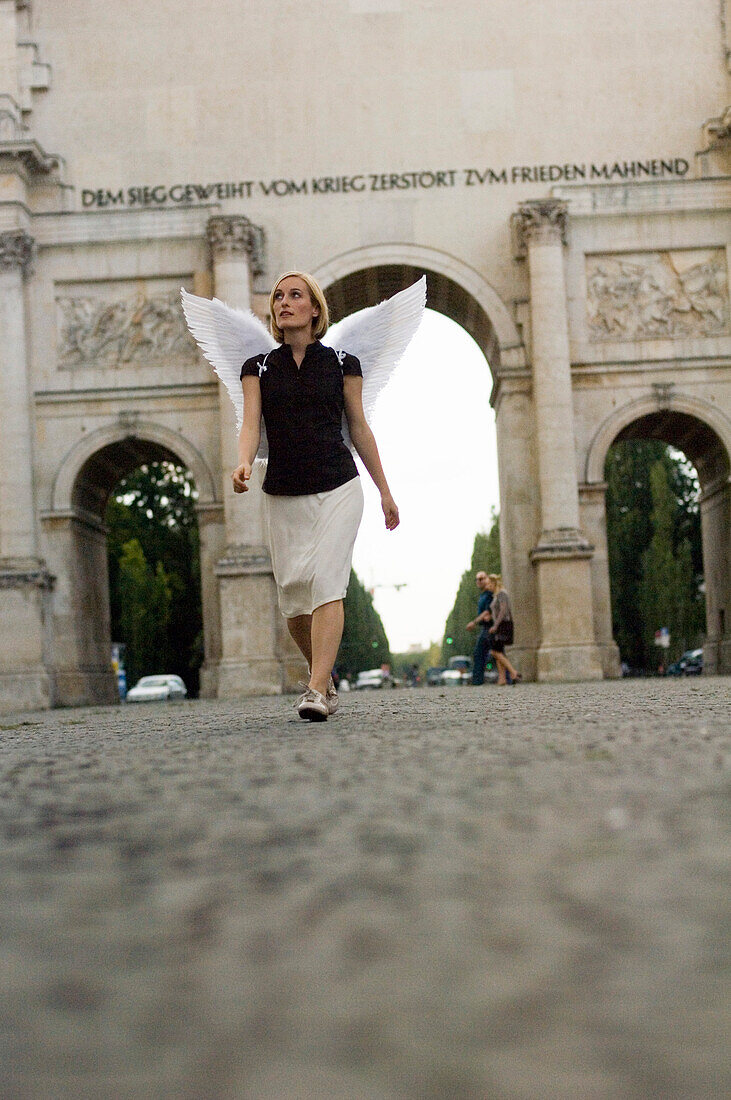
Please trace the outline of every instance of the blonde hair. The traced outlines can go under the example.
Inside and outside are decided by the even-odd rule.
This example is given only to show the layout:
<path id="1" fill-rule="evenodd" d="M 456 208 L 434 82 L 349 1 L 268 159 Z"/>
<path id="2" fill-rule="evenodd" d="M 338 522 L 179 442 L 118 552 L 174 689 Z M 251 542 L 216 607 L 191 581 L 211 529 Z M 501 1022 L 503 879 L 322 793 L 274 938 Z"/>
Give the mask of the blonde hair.
<path id="1" fill-rule="evenodd" d="M 487 578 L 490 582 L 494 584 L 496 591 L 500 591 L 503 587 L 502 583 L 501 576 L 496 574 L 489 574 Z"/>
<path id="2" fill-rule="evenodd" d="M 329 326 L 329 311 L 323 291 L 312 275 L 299 271 L 287 271 L 276 280 L 269 297 L 270 326 L 273 337 L 279 343 L 284 343 L 284 334 L 276 323 L 274 315 L 274 294 L 283 280 L 292 277 L 296 277 L 302 280 L 308 288 L 312 304 L 319 308 L 319 315 L 313 319 L 312 333 L 313 339 L 318 340 L 324 336 Z"/>

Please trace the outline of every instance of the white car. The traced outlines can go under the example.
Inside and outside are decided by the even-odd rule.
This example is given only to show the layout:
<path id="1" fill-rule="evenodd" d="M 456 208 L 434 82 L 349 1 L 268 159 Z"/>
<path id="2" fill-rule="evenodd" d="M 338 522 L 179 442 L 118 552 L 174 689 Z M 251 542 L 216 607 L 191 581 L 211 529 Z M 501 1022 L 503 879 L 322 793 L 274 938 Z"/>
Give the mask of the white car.
<path id="1" fill-rule="evenodd" d="M 187 689 L 183 681 L 178 675 L 151 675 L 142 677 L 127 693 L 126 702 L 149 702 L 182 699 L 187 696 Z"/>
<path id="2" fill-rule="evenodd" d="M 370 670 L 362 671 L 358 674 L 354 686 L 355 690 L 380 689 L 395 686 L 393 678 L 390 673 L 379 668 Z"/>

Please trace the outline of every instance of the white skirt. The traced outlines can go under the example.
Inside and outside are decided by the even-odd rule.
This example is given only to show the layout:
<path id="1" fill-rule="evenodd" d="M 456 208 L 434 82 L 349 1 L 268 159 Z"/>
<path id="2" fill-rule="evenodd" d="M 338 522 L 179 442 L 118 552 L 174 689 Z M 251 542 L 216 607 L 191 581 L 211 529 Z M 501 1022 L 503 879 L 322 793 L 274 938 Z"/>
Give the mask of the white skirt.
<path id="1" fill-rule="evenodd" d="M 350 576 L 354 543 L 363 513 L 364 500 L 360 477 L 356 476 L 336 489 L 321 493 L 293 496 L 277 495 L 264 493 L 264 520 L 281 612 L 287 618 L 310 614 L 320 605 L 345 598 Z"/>

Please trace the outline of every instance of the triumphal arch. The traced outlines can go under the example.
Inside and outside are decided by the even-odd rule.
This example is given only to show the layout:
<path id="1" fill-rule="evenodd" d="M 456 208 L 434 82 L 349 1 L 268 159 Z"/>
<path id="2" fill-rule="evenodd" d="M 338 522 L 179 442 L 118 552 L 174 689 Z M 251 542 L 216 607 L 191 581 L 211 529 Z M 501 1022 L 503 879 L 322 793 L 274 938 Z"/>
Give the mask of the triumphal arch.
<path id="1" fill-rule="evenodd" d="M 325 285 L 335 316 L 373 303 L 427 273 L 429 306 L 461 323 L 483 350 L 497 421 L 504 576 L 519 614 L 515 654 L 526 677 L 555 682 L 617 676 L 620 662 L 612 636 L 603 478 L 606 452 L 617 439 L 656 437 L 684 451 L 699 473 L 707 608 L 706 671 L 731 672 L 731 330 L 728 285 L 731 130 L 728 3 L 711 0 L 636 0 L 622 24 L 600 3 L 455 5 L 447 0 L 322 0 L 318 19 L 287 5 L 284 24 L 266 0 L 219 6 L 191 0 L 111 5 L 104 0 L 0 0 L 0 708 L 11 709 L 112 701 L 117 696 L 111 667 L 104 506 L 117 480 L 144 462 L 168 458 L 188 467 L 198 490 L 205 652 L 201 691 L 220 698 L 287 689 L 296 665 L 279 621 L 258 502 L 233 497 L 228 475 L 236 457 L 232 409 L 184 329 L 178 302 L 179 286 L 265 314 L 268 283 L 283 268 L 309 268 Z"/>

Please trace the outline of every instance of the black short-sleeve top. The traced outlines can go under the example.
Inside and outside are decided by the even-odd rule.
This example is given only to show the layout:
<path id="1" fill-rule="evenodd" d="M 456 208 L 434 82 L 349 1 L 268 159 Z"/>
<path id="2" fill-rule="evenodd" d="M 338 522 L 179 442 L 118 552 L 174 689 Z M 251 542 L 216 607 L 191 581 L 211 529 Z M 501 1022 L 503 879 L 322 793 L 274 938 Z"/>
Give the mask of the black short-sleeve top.
<path id="1" fill-rule="evenodd" d="M 259 376 L 263 417 L 269 445 L 269 460 L 263 486 L 265 492 L 276 495 L 302 495 L 329 491 L 359 475 L 352 454 L 343 441 L 341 428 L 344 406 L 343 375 L 362 376 L 360 361 L 354 356 L 328 347 L 317 341 L 308 346 L 302 363 L 298 369 L 289 345 L 283 344 L 266 354 L 261 354 L 248 359 L 242 367 L 241 376 Z"/>

